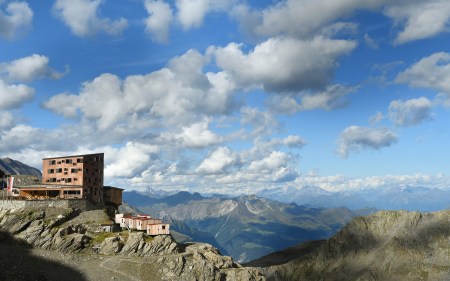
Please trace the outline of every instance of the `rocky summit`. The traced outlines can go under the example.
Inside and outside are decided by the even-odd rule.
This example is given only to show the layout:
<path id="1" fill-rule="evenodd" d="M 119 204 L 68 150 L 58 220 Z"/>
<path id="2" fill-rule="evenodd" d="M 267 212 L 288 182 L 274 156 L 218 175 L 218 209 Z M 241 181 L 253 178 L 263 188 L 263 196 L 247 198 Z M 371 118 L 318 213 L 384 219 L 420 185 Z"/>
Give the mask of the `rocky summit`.
<path id="1" fill-rule="evenodd" d="M 317 280 L 367 281 L 372 280 L 394 281 L 434 280 L 450 280 L 450 211 L 443 211 L 431 213 L 426 213 L 399 211 L 381 211 L 369 216 L 355 218 L 333 237 L 325 241 L 319 241 L 298 247 L 294 254 L 292 248 L 286 250 L 286 254 L 278 253 L 252 262 L 251 266 L 264 266 L 263 272 L 268 280 L 306 280 L 310 281 Z M 287 255 L 293 258 L 289 261 L 283 260 Z M 272 262 L 272 266 L 268 265 Z"/>
<path id="2" fill-rule="evenodd" d="M 171 235 L 164 235 L 153 237 L 147 237 L 144 233 L 124 231 L 111 233 L 103 231 L 104 227 L 113 224 L 105 211 L 99 210 L 82 212 L 76 209 L 56 208 L 49 207 L 38 209 L 27 208 L 7 210 L 0 209 L 0 252 L 11 253 L 15 260 L 3 259 L 0 263 L 0 269 L 5 269 L 0 277 L 1 280 L 62 280 L 51 270 L 56 264 L 59 271 L 76 272 L 72 275 L 68 274 L 66 280 L 165 280 L 266 280 L 256 269 L 243 267 L 228 256 L 222 256 L 218 250 L 209 244 L 196 243 L 182 244 L 176 242 Z M 36 268 L 30 266 L 30 258 L 33 263 L 44 265 Z M 52 267 L 45 267 L 47 263 L 51 263 Z M 17 252 L 24 252 L 20 256 Z M 26 253 L 31 251 L 32 255 Z"/>

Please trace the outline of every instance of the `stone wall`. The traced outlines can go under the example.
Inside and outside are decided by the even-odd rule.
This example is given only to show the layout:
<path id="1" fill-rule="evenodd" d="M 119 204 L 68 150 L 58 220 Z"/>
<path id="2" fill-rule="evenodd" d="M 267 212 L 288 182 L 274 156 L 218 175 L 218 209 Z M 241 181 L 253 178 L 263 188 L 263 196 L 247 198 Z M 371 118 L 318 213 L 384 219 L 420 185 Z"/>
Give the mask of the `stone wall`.
<path id="1" fill-rule="evenodd" d="M 53 207 L 81 209 L 83 211 L 91 210 L 101 208 L 102 206 L 95 207 L 86 200 L 82 199 L 60 200 L 4 200 L 0 199 L 0 209 L 7 209 L 30 208 Z"/>

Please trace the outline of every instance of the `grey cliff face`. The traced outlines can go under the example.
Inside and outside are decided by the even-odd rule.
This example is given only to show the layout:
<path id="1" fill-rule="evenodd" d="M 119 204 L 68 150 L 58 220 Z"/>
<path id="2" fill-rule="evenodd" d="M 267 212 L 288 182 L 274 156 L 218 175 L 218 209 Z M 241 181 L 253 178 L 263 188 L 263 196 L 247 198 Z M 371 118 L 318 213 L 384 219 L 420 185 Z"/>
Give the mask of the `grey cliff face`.
<path id="1" fill-rule="evenodd" d="M 317 243 L 316 247 L 308 253 L 282 265 L 270 266 L 263 270 L 268 280 L 388 280 L 450 280 L 450 211 L 444 211 L 432 213 L 426 213 L 399 211 L 382 211 L 366 217 L 359 217 L 354 219 L 333 237 L 322 243 Z"/>

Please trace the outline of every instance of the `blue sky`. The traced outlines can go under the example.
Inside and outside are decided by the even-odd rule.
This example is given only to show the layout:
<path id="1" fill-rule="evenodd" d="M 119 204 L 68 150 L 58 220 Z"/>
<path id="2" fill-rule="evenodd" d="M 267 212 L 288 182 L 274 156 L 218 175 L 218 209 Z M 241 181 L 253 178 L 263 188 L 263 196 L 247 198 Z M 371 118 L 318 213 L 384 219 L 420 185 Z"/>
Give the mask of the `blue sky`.
<path id="1" fill-rule="evenodd" d="M 319 186 L 328 190 L 340 190 L 405 185 L 450 188 L 449 166 L 450 64 L 449 36 L 450 2 L 441 0 L 418 1 L 389 0 L 288 0 L 284 1 L 206 0 L 93 0 L 15 1 L 2 0 L 0 4 L 0 156 L 13 158 L 39 168 L 43 157 L 104 152 L 106 183 L 129 189 L 156 189 L 230 193 L 255 193 L 265 188 Z"/>

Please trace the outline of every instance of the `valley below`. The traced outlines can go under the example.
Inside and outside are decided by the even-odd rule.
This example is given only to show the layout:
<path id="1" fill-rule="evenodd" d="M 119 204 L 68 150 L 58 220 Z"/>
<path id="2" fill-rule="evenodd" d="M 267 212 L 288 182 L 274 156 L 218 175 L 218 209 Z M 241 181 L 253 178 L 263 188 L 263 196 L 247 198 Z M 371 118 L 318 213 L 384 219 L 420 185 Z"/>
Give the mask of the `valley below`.
<path id="1" fill-rule="evenodd" d="M 350 210 L 346 208 L 316 208 L 298 205 L 294 203 L 288 204 L 275 201 L 253 195 L 233 198 L 224 198 L 204 197 L 197 193 L 182 192 L 158 198 L 132 191 L 124 193 L 124 200 L 141 211 L 160 217 L 171 223 L 172 229 L 185 234 L 195 241 L 201 241 L 209 243 L 220 249 L 222 253 L 229 255 L 239 262 L 247 262 L 265 255 L 306 241 L 329 238 L 339 230 L 354 217 L 360 215 L 366 215 L 374 211 L 373 209 Z"/>

